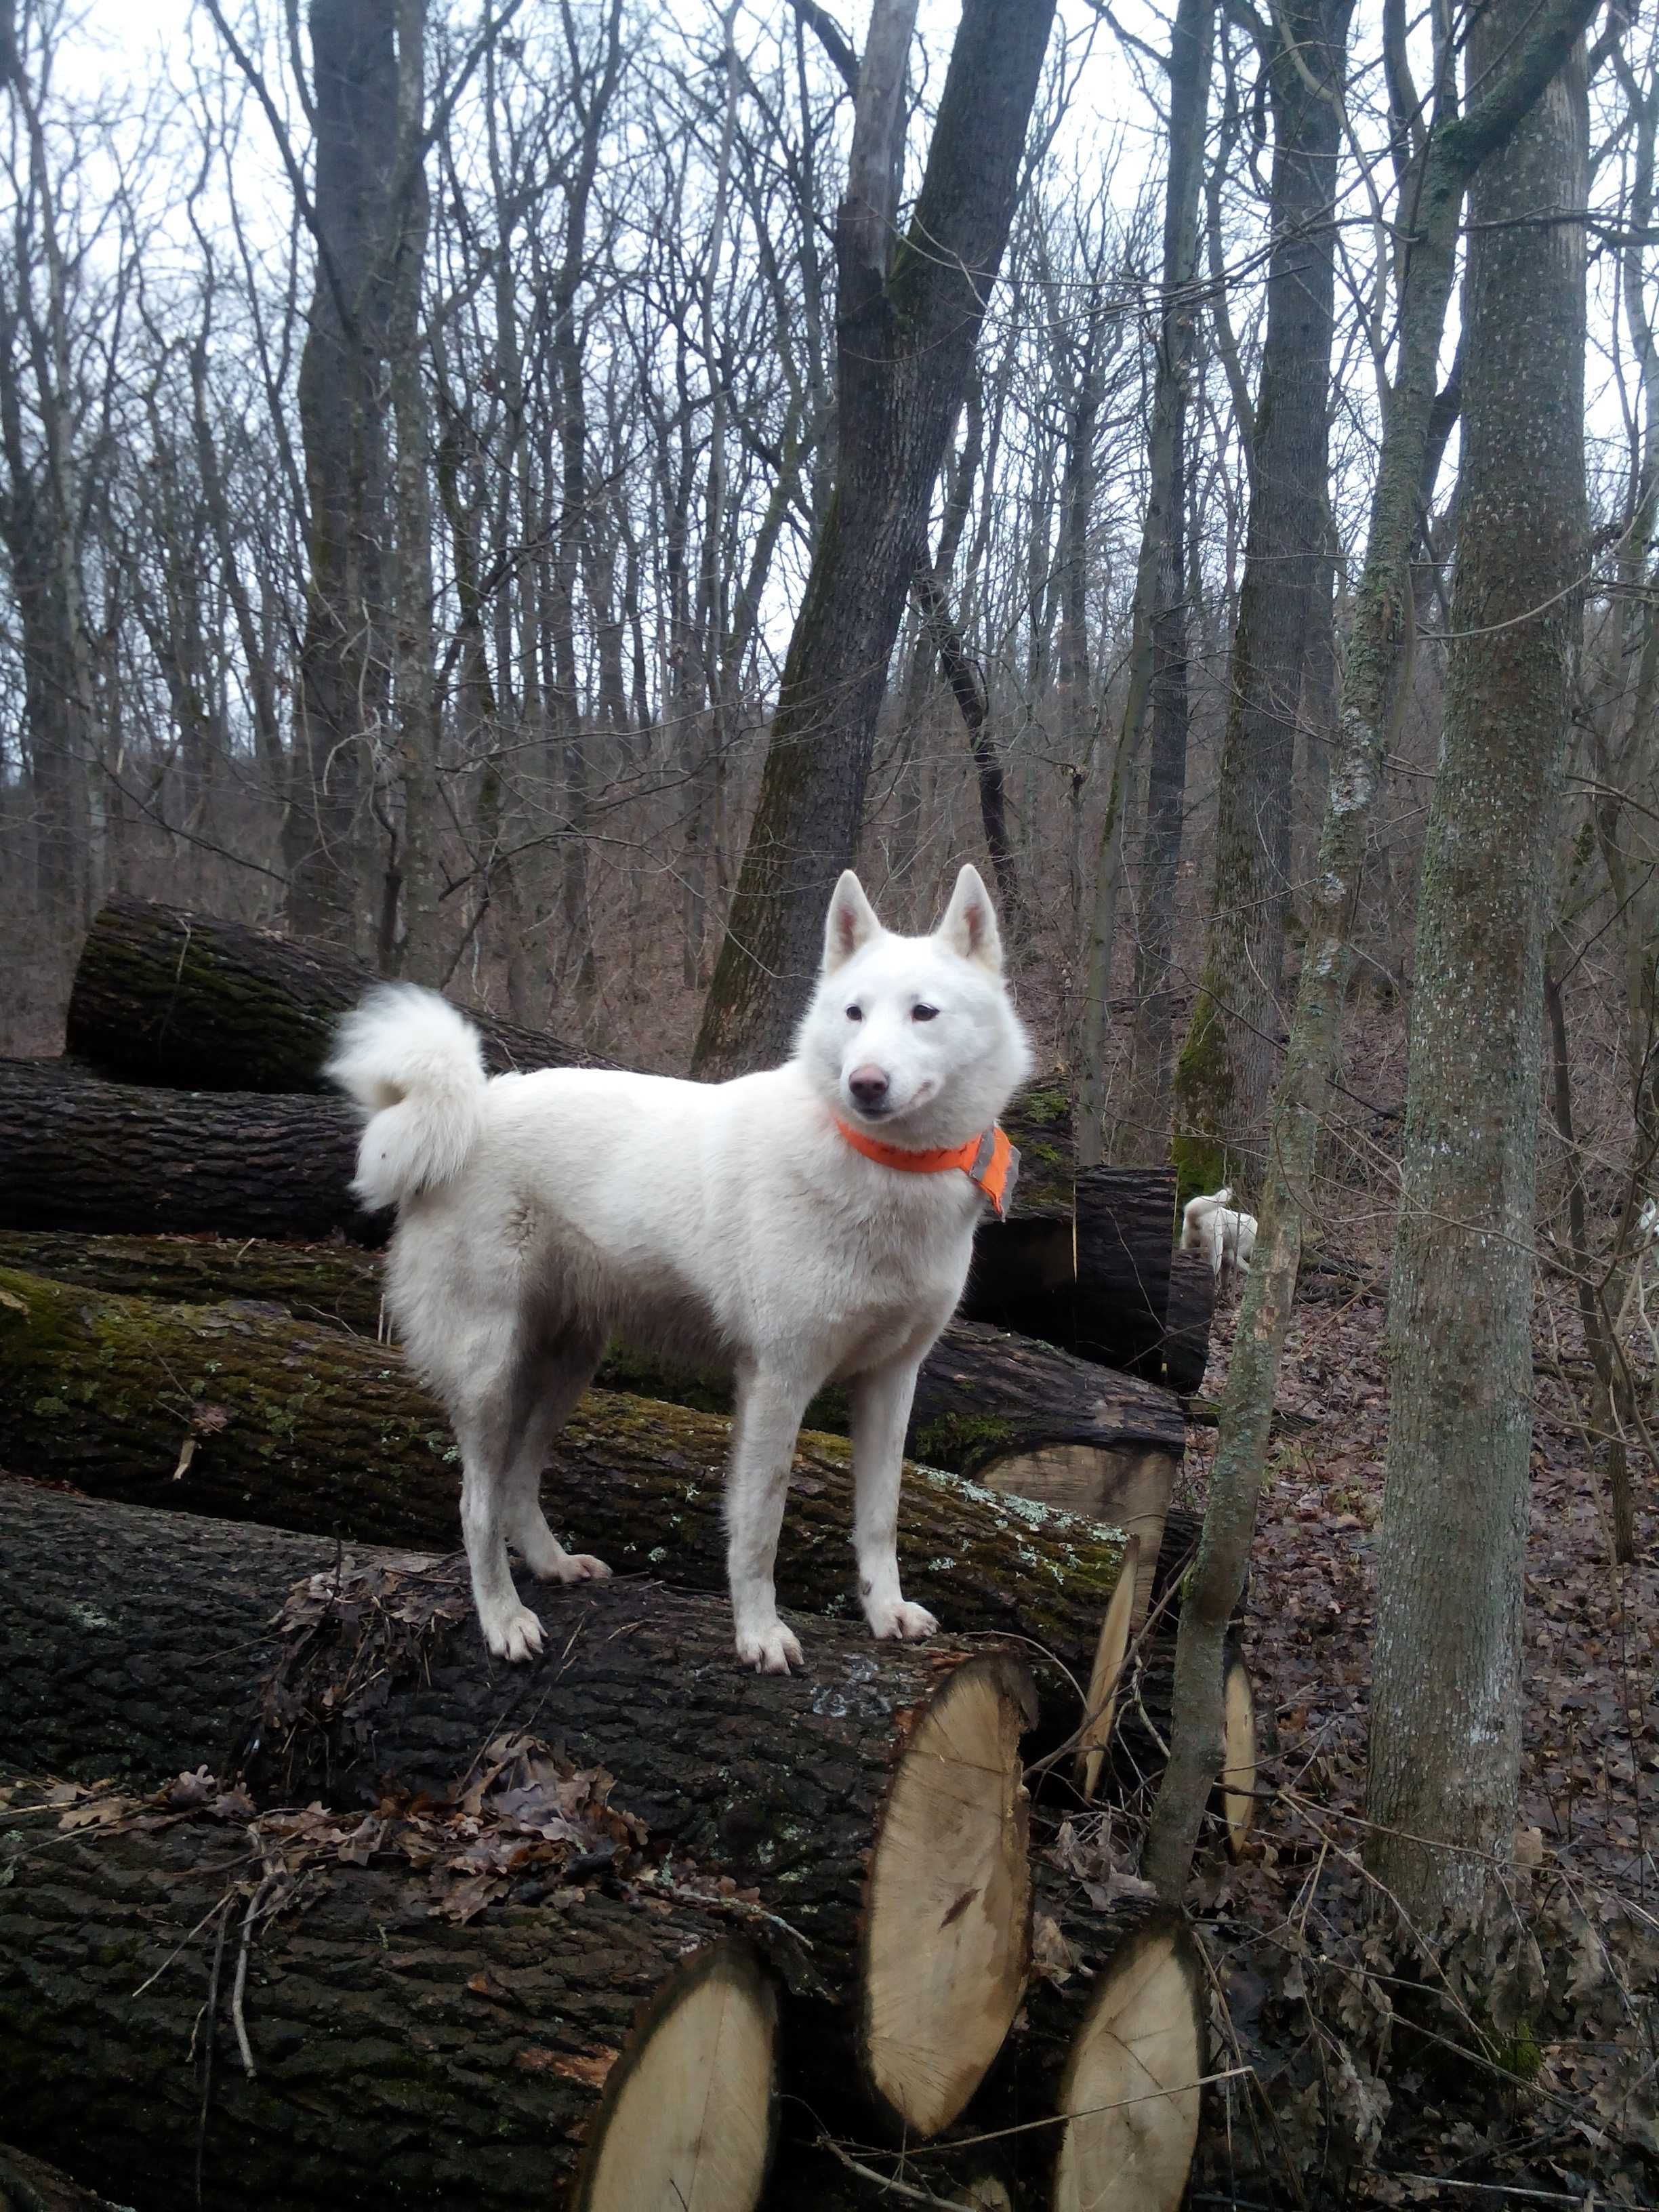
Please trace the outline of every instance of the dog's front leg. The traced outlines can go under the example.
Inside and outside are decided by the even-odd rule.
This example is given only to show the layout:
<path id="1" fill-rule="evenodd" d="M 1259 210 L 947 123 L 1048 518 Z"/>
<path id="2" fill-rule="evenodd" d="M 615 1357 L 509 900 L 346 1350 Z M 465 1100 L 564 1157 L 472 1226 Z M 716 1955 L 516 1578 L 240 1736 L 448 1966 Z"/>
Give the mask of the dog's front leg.
<path id="1" fill-rule="evenodd" d="M 861 1599 L 871 1632 L 880 1639 L 919 1640 L 934 1632 L 939 1625 L 929 1611 L 902 1598 L 896 1556 L 896 1524 L 905 1438 L 920 1363 L 908 1357 L 857 1377 L 852 1387 L 852 1433 L 855 1490 L 854 1541 Z"/>
<path id="2" fill-rule="evenodd" d="M 738 1656 L 758 1671 L 785 1673 L 804 1662 L 799 1640 L 778 1619 L 775 1578 L 775 1558 L 795 1441 L 811 1390 L 782 1376 L 753 1371 L 738 1378 L 731 1464 L 727 1485 L 728 1572 Z"/>

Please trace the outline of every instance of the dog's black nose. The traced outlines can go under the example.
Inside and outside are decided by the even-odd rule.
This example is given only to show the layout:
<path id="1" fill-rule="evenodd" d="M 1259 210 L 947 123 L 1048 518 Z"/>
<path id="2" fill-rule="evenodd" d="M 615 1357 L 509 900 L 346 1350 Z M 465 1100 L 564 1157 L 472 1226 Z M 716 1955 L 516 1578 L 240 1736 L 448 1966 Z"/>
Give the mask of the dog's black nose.
<path id="1" fill-rule="evenodd" d="M 890 1082 L 884 1073 L 872 1066 L 856 1069 L 848 1078 L 848 1088 L 856 1103 L 866 1111 L 876 1110 L 884 1103 Z"/>

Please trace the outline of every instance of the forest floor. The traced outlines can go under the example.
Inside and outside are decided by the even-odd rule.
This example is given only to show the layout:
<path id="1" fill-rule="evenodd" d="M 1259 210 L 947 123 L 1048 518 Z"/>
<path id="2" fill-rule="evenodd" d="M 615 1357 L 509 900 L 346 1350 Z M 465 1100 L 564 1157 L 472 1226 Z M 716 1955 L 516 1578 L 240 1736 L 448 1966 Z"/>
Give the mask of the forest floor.
<path id="1" fill-rule="evenodd" d="M 1425 1962 L 1415 1988 L 1376 1940 L 1362 1861 L 1370 1659 L 1389 1411 L 1383 1341 L 1387 1273 L 1381 1263 L 1358 1275 L 1306 1270 L 1285 1362 L 1269 1477 L 1258 1522 L 1246 1646 L 1266 1747 L 1256 1828 L 1241 1863 L 1211 1858 L 1197 1887 L 1217 1969 L 1218 2066 L 1249 2065 L 1255 2082 L 1224 2084 L 1208 2126 L 1194 2203 L 1218 2203 L 1659 2204 L 1659 1731 L 1653 1689 L 1659 1640 L 1659 1530 L 1650 1470 L 1632 1454 L 1644 1510 L 1637 1563 L 1613 1567 L 1606 1500 L 1582 1424 L 1583 1346 L 1566 1298 L 1540 1297 L 1535 1348 L 1535 1417 L 1526 1599 L 1522 1815 L 1504 1909 L 1480 1938 Z M 1230 1299 L 1218 1316 L 1206 1389 L 1212 1401 L 1224 1379 L 1238 1306 Z M 1197 1427 L 1188 1452 L 1187 1503 L 1200 1504 L 1216 1431 Z"/>

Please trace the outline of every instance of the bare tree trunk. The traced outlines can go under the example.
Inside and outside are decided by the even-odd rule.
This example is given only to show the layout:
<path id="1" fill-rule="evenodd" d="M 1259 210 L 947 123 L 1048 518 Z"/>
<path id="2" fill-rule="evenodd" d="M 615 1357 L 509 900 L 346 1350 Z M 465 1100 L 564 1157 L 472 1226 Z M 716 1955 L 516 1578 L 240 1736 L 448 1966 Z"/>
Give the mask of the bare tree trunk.
<path id="1" fill-rule="evenodd" d="M 1021 154 L 1053 13 L 1053 0 L 968 0 L 957 33 L 909 235 L 892 248 L 893 175 L 902 103 L 883 89 L 884 77 L 861 73 L 848 191 L 838 220 L 838 453 L 835 493 L 824 518 L 782 678 L 756 814 L 693 1058 L 697 1074 L 726 1075 L 783 1057 L 808 978 L 816 971 L 823 908 L 836 875 L 854 855 L 888 665 L 912 577 L 925 561 L 927 507 L 966 386 L 988 291 L 1002 259 L 1018 184 Z M 896 9 L 880 8 L 871 33 L 873 56 L 878 29 Z"/>
<path id="2" fill-rule="evenodd" d="M 1285 915 L 1290 894 L 1292 775 L 1304 673 L 1316 620 L 1316 597 L 1326 576 L 1328 422 L 1336 234 L 1331 226 L 1351 0 L 1300 0 L 1280 14 L 1268 77 L 1275 131 L 1272 192 L 1273 248 L 1259 395 L 1252 412 L 1250 513 L 1218 783 L 1215 878 L 1203 973 L 1177 1071 L 1176 1158 L 1184 1197 L 1227 1181 L 1252 1200 L 1261 1187 L 1261 1146 L 1278 1071 Z"/>
<path id="3" fill-rule="evenodd" d="M 1326 1090 L 1335 1066 L 1367 823 L 1382 770 L 1388 715 L 1410 599 L 1410 561 L 1419 528 L 1419 477 L 1435 397 L 1435 367 L 1455 271 L 1459 217 L 1468 179 L 1508 139 L 1566 59 L 1594 9 L 1594 0 L 1553 0 L 1492 76 L 1468 116 L 1456 115 L 1450 52 L 1437 53 L 1436 95 L 1415 189 L 1416 228 L 1404 260 L 1397 368 L 1388 398 L 1366 556 L 1346 661 L 1339 738 L 1291 1036 L 1278 1091 L 1261 1227 L 1235 1336 L 1201 1546 L 1181 1626 L 1176 1686 L 1178 1727 L 1147 1838 L 1146 1869 L 1165 1898 L 1178 1899 L 1185 1887 L 1206 1797 L 1222 1762 L 1221 1678 L 1225 1627 L 1244 1581 L 1283 1345 L 1291 1317 Z"/>
<path id="4" fill-rule="evenodd" d="M 1163 246 L 1163 270 L 1149 451 L 1149 492 L 1138 568 L 1127 696 L 1117 743 L 1097 863 L 1085 969 L 1078 1123 L 1079 1164 L 1098 1165 L 1104 1152 L 1104 1052 L 1115 951 L 1127 777 L 1139 749 L 1155 671 L 1154 624 L 1163 617 L 1165 652 L 1173 640 L 1169 623 L 1186 590 L 1180 555 L 1187 405 L 1195 347 L 1195 320 L 1188 295 L 1199 260 L 1198 219 L 1215 27 L 1215 0 L 1180 0 L 1175 21 L 1170 70 L 1170 139 Z M 1171 732 L 1166 721 L 1158 834 L 1167 835 Z M 1184 714 L 1179 739 L 1184 780 Z"/>
<path id="5" fill-rule="evenodd" d="M 430 426 L 421 336 L 421 310 L 428 227 L 428 198 L 422 147 L 425 119 L 425 0 L 397 0 L 397 166 L 399 204 L 387 211 L 395 231 L 388 241 L 390 309 L 388 325 L 389 388 L 396 434 L 394 568 L 392 628 L 393 696 L 403 783 L 403 885 L 404 933 L 398 967 L 413 981 L 435 987 L 446 980 L 441 896 L 439 713 L 434 664 Z"/>
<path id="6" fill-rule="evenodd" d="M 310 571 L 301 672 L 300 724 L 283 841 L 289 879 L 288 916 L 294 933 L 354 957 L 359 942 L 360 839 L 357 812 L 386 726 L 389 673 L 385 562 L 388 514 L 387 299 L 380 278 L 386 204 L 397 145 L 398 75 L 394 32 L 397 0 L 317 0 L 309 14 L 316 142 L 313 198 L 319 259 L 297 393 L 310 514 Z M 392 950 L 381 929 L 381 959 Z"/>
<path id="7" fill-rule="evenodd" d="M 1488 1899 L 1494 1858 L 1510 1850 L 1520 1785 L 1522 1567 L 1532 1419 L 1531 1321 L 1537 1106 L 1549 854 L 1566 733 L 1587 529 L 1583 437 L 1586 242 L 1580 225 L 1529 222 L 1537 210 L 1583 207 L 1587 191 L 1588 103 L 1582 52 L 1573 58 L 1471 189 L 1459 543 L 1444 725 L 1423 866 L 1404 1156 L 1389 1322 L 1394 1378 L 1373 1672 L 1367 1861 L 1420 1932 L 1468 1925 Z M 1531 21 L 1526 0 L 1497 0 L 1472 26 L 1468 67 L 1477 82 Z"/>

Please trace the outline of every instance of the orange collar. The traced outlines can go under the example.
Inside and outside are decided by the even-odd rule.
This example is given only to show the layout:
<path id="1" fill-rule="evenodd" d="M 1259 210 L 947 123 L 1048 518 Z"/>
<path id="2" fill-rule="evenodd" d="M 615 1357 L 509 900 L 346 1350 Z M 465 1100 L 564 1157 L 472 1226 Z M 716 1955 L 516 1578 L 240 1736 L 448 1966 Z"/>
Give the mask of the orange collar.
<path id="1" fill-rule="evenodd" d="M 931 1174 L 960 1169 L 984 1193 L 1000 1219 L 1006 1218 L 1018 1176 L 1020 1154 L 999 1124 L 957 1148 L 915 1150 L 883 1143 L 835 1116 L 836 1127 L 857 1152 L 878 1163 L 905 1172 Z"/>

